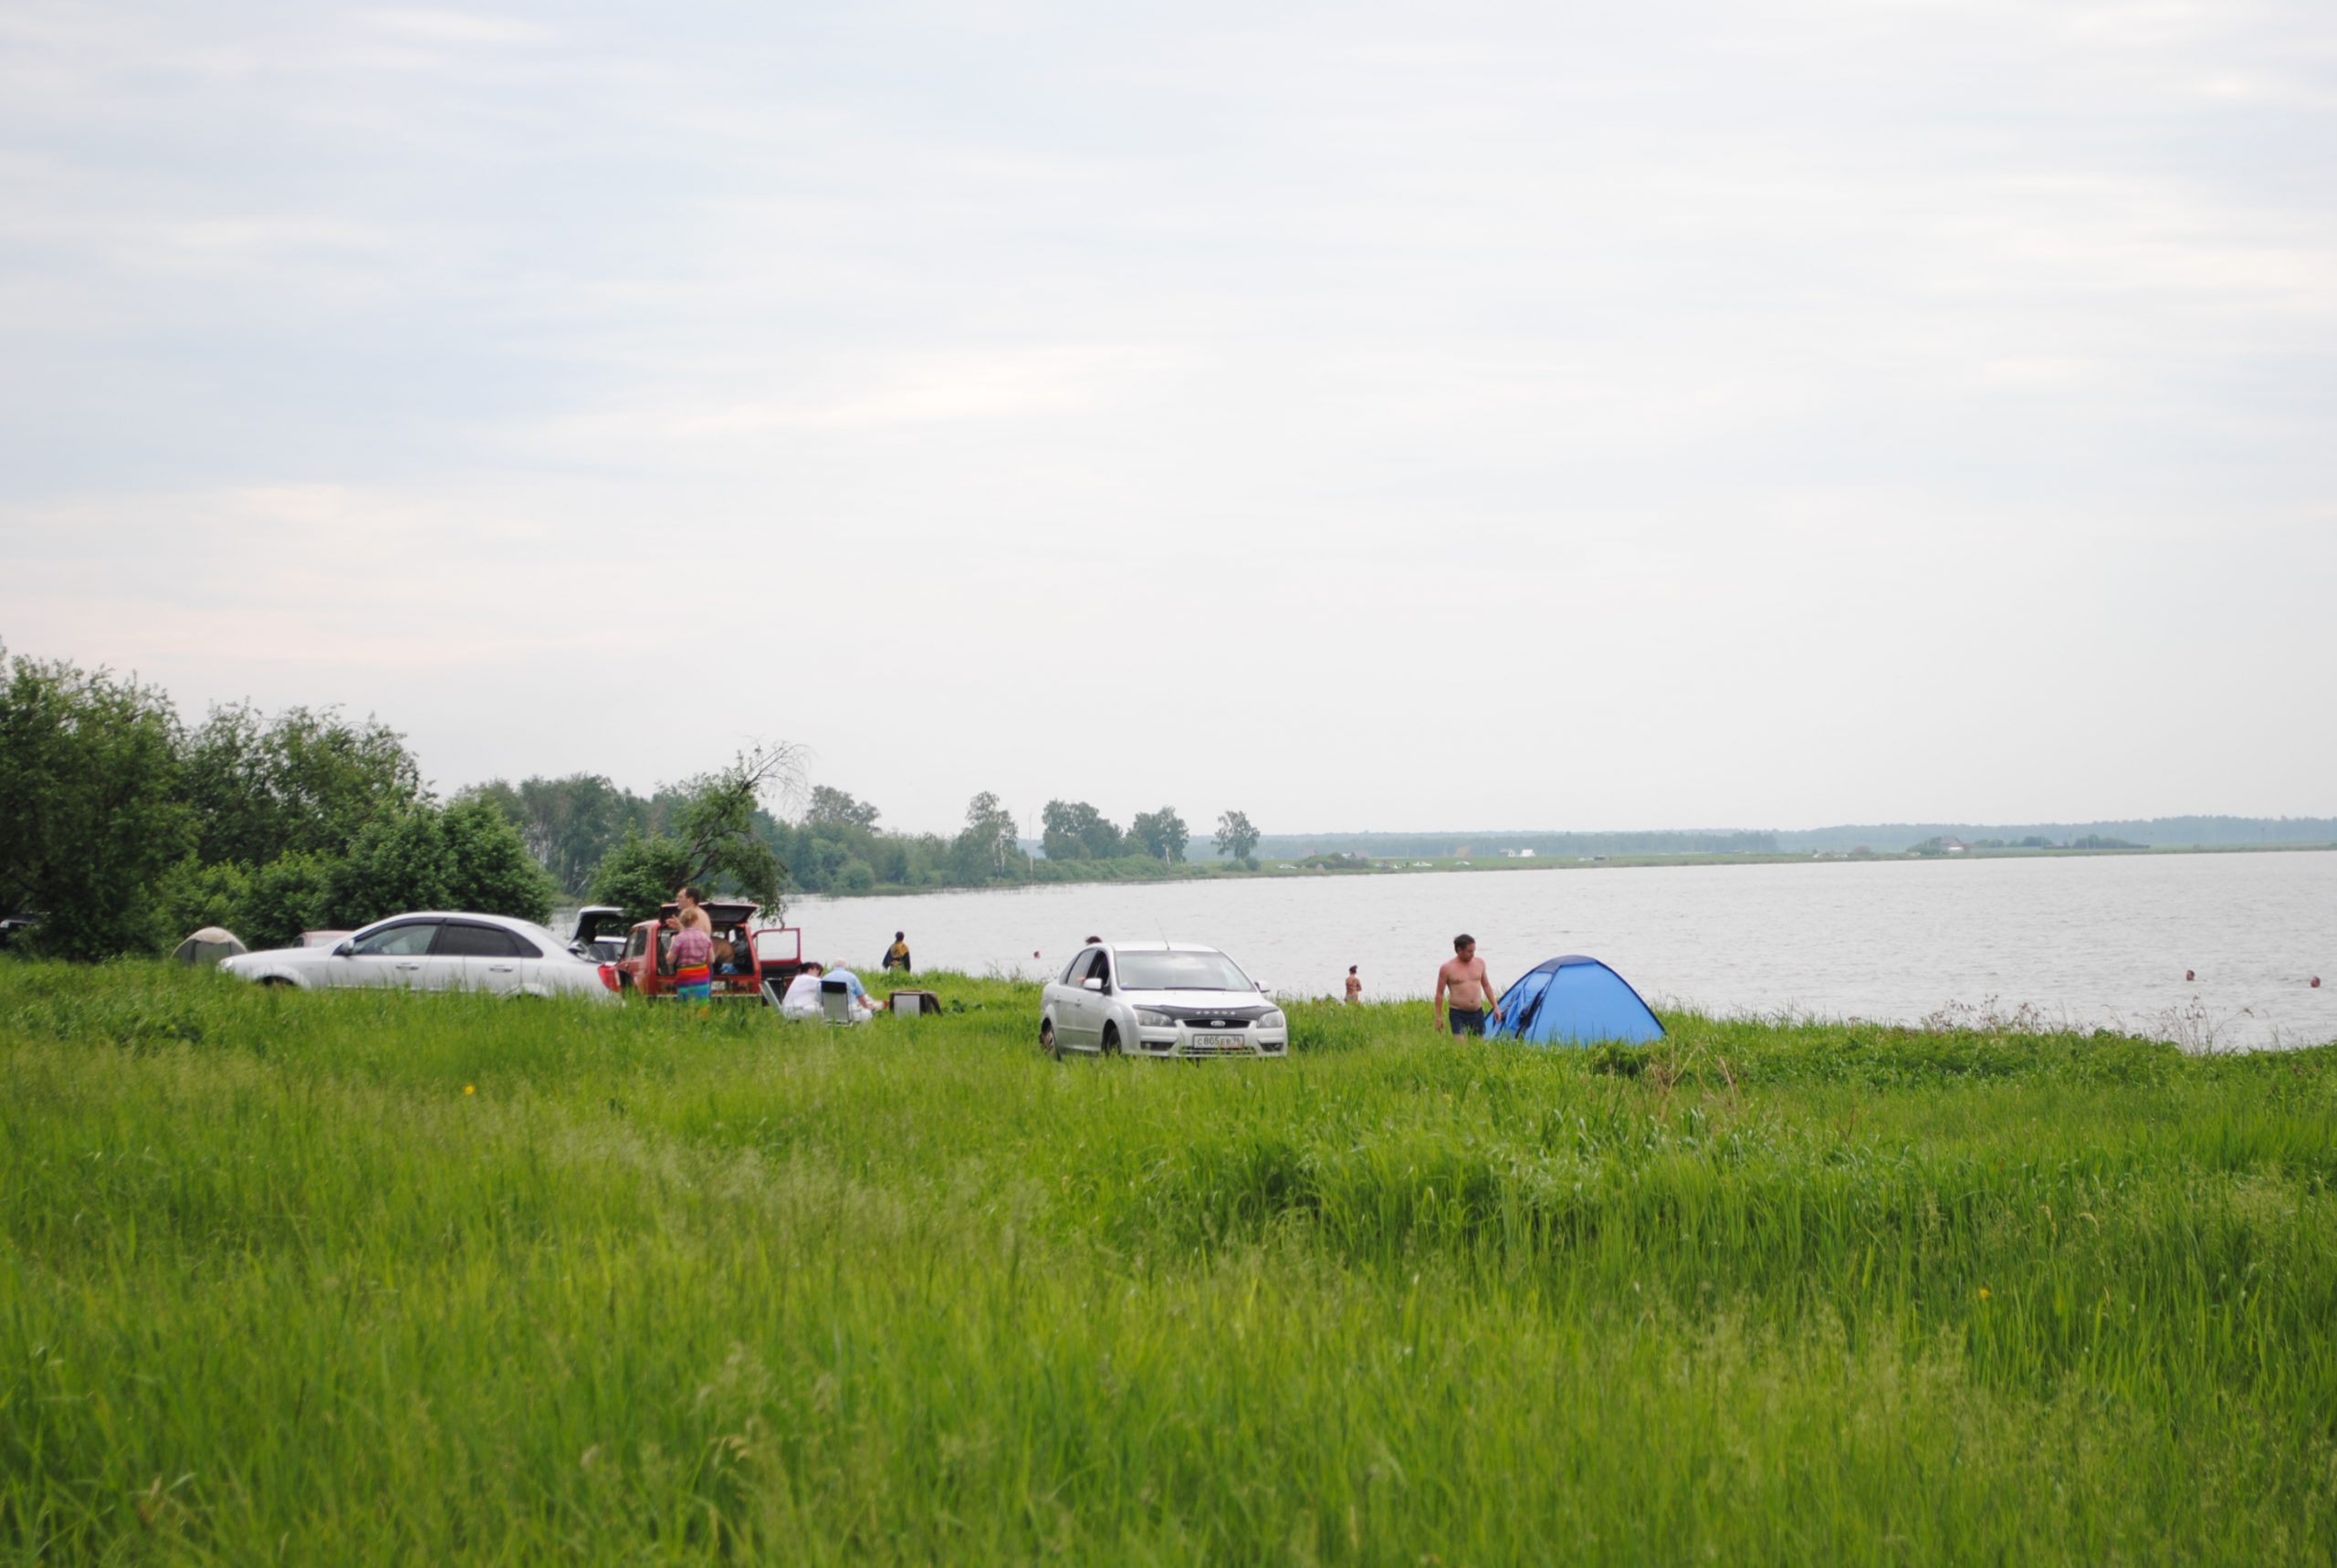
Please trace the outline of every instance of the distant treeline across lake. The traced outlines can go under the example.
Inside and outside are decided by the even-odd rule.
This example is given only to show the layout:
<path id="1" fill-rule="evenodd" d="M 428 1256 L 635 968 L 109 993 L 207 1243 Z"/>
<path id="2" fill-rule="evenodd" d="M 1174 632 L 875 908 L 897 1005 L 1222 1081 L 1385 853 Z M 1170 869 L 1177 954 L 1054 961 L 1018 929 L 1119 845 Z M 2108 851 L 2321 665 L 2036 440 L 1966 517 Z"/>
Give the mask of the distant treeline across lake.
<path id="1" fill-rule="evenodd" d="M 1356 854 L 1377 858 L 1486 855 L 1529 850 L 1538 856 L 1680 854 L 1770 854 L 1803 852 L 1903 852 L 1934 840 L 1954 839 L 1969 844 L 2031 848 L 2067 847 L 2225 848 L 2337 843 L 2337 817 L 2266 818 L 2195 815 L 2142 820 L 1999 824 L 1956 822 L 1848 824 L 1801 830 L 1696 829 L 1609 831 L 1442 831 L 1421 832 L 1327 832 L 1263 834 L 1257 854 L 1289 859 L 1313 855 Z"/>

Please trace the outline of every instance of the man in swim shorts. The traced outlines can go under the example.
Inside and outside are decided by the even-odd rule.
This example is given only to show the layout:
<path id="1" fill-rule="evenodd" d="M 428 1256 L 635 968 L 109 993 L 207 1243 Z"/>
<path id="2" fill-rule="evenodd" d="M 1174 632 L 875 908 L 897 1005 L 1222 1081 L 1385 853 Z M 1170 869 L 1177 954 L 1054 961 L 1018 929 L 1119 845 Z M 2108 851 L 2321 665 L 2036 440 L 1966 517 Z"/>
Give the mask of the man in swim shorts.
<path id="1" fill-rule="evenodd" d="M 1491 1001 L 1491 989 L 1485 962 L 1476 956 L 1473 936 L 1464 934 L 1453 938 L 1455 956 L 1440 967 L 1433 1005 L 1453 1035 L 1483 1036 L 1488 1017 L 1497 1022 L 1500 1017 L 1498 1005 Z"/>

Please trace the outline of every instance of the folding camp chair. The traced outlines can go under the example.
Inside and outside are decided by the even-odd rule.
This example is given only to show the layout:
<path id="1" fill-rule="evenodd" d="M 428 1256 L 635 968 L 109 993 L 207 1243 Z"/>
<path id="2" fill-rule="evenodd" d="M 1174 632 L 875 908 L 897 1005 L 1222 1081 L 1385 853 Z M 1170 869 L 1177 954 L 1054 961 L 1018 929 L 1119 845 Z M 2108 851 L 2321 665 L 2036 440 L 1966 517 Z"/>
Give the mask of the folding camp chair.
<path id="1" fill-rule="evenodd" d="M 830 1024 L 851 1024 L 856 1021 L 849 988 L 844 981 L 823 978 L 820 988 L 820 997 L 823 1017 Z"/>

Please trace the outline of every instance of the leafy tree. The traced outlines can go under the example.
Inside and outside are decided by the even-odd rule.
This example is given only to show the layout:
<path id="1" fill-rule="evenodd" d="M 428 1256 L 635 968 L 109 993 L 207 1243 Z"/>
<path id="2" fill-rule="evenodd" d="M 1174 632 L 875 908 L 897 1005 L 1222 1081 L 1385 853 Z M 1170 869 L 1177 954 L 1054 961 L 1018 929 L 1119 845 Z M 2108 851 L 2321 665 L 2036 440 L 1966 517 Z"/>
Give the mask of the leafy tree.
<path id="1" fill-rule="evenodd" d="M 582 891 L 603 857 L 631 830 L 647 829 L 652 803 L 620 788 L 603 775 L 582 773 L 560 778 L 529 777 L 516 787 L 499 779 L 462 792 L 456 800 L 480 799 L 494 804 L 518 827 L 529 852 L 550 872 L 561 890 Z"/>
<path id="2" fill-rule="evenodd" d="M 633 832 L 603 857 L 595 869 L 589 895 L 592 902 L 622 907 L 631 920 L 651 919 L 689 877 L 690 861 L 686 846 L 665 835 L 646 837 Z"/>
<path id="3" fill-rule="evenodd" d="M 556 891 L 548 873 L 529 856 L 517 831 L 491 803 L 476 800 L 441 809 L 426 803 L 373 820 L 362 832 L 346 855 L 330 862 L 325 873 L 321 910 L 324 925 L 354 927 L 394 914 L 415 909 L 458 909 L 540 921 L 549 917 Z"/>
<path id="4" fill-rule="evenodd" d="M 230 862 L 205 866 L 190 854 L 163 874 L 157 894 L 170 930 L 185 933 L 214 925 L 230 929 L 256 947 L 278 946 L 257 939 L 249 925 L 252 875 L 250 870 L 239 862 Z"/>
<path id="5" fill-rule="evenodd" d="M 257 948 L 286 946 L 298 941 L 301 932 L 339 925 L 329 916 L 328 900 L 333 862 L 321 855 L 295 853 L 279 857 L 255 870 L 249 877 L 246 911 L 241 923 L 230 926 Z M 482 905 L 482 912 L 496 912 Z"/>
<path id="6" fill-rule="evenodd" d="M 446 887 L 450 908 L 503 915 L 541 922 L 549 918 L 559 887 L 502 814 L 486 802 L 457 802 L 439 814 L 446 855 Z"/>
<path id="7" fill-rule="evenodd" d="M 5 655 L 6 679 L 0 685 L 0 913 L 37 912 L 46 917 L 23 940 L 34 952 L 85 959 L 158 948 L 167 934 L 154 890 L 196 842 L 197 822 L 179 795 L 178 723 L 163 692 L 97 671 Z"/>
<path id="8" fill-rule="evenodd" d="M 826 786 L 816 786 L 812 790 L 804 821 L 807 826 L 873 831 L 881 813 L 875 805 L 859 800 L 847 792 Z"/>
<path id="9" fill-rule="evenodd" d="M 1229 810 L 1220 816 L 1213 841 L 1220 854 L 1246 862 L 1250 860 L 1261 835 L 1242 810 Z"/>
<path id="10" fill-rule="evenodd" d="M 165 878 L 157 898 L 169 913 L 171 930 L 181 934 L 209 925 L 223 925 L 258 949 L 294 945 L 304 931 L 333 925 L 329 899 L 330 876 L 338 862 L 321 855 L 297 853 L 282 856 L 255 870 L 234 861 L 202 866 L 190 855 Z"/>
<path id="11" fill-rule="evenodd" d="M 1043 811 L 1043 849 L 1050 860 L 1108 859 L 1127 852 L 1127 840 L 1118 828 L 1087 802 L 1065 802 L 1059 800 L 1049 801 Z"/>
<path id="12" fill-rule="evenodd" d="M 982 791 L 969 800 L 965 827 L 953 844 L 949 858 L 954 879 L 963 884 L 976 884 L 1016 873 L 1023 860 L 1014 819 L 993 792 Z"/>
<path id="13" fill-rule="evenodd" d="M 1188 826 L 1172 808 L 1165 806 L 1157 811 L 1137 814 L 1133 820 L 1129 836 L 1141 844 L 1147 854 L 1172 863 L 1183 861 L 1189 836 Z"/>
<path id="14" fill-rule="evenodd" d="M 372 717 L 360 724 L 344 720 L 335 709 L 293 707 L 268 721 L 247 704 L 219 705 L 187 739 L 183 769 L 183 791 L 199 823 L 196 856 L 204 865 L 233 860 L 255 867 L 288 852 L 341 853 L 375 816 L 403 811 L 426 798 L 418 765 L 399 734 Z"/>
<path id="15" fill-rule="evenodd" d="M 629 838 L 603 859 L 593 878 L 592 895 L 595 902 L 620 904 L 634 918 L 648 918 L 682 883 L 699 883 L 751 899 L 772 919 L 781 917 L 787 868 L 774 846 L 762 801 L 766 796 L 791 793 L 801 783 L 801 751 L 792 746 L 775 743 L 740 753 L 729 766 L 669 787 L 673 801 L 665 831 Z"/>

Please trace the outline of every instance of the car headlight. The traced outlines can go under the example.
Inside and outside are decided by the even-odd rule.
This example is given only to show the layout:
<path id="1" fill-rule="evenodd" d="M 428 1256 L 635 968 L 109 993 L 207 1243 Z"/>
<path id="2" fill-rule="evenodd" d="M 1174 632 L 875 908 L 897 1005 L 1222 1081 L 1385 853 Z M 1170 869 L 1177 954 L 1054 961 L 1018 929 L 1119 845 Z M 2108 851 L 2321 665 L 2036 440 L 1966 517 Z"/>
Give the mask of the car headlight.
<path id="1" fill-rule="evenodd" d="M 1278 1009 L 1270 1009 L 1259 1019 L 1258 1027 L 1263 1030 L 1280 1030 L 1287 1028 L 1287 1021 L 1284 1013 Z"/>
<path id="2" fill-rule="evenodd" d="M 1139 1009 L 1135 1011 L 1139 1026 L 1152 1028 L 1173 1028 L 1178 1020 L 1169 1014 L 1148 1009 Z"/>

